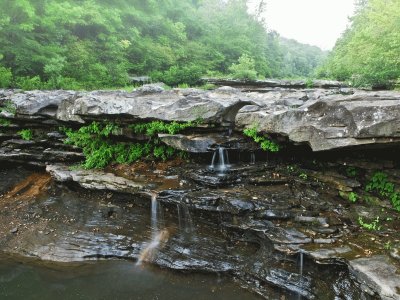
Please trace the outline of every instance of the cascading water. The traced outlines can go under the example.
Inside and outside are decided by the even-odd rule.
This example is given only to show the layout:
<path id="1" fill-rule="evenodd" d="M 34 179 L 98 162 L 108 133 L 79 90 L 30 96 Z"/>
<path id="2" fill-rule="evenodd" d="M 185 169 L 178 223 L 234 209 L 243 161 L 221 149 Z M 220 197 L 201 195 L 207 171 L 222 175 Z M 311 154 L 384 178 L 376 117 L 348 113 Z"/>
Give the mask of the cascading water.
<path id="1" fill-rule="evenodd" d="M 157 193 L 152 193 L 151 196 L 151 240 L 141 252 L 138 259 L 137 264 L 140 265 L 144 261 L 148 261 L 152 259 L 160 245 L 166 242 L 169 237 L 169 233 L 167 229 L 159 230 L 158 209 Z"/>
<path id="2" fill-rule="evenodd" d="M 255 164 L 256 161 L 255 154 L 254 152 L 251 152 L 250 159 L 250 164 L 253 164 L 251 165 Z"/>
<path id="3" fill-rule="evenodd" d="M 157 214 L 158 208 L 157 196 L 156 194 L 152 194 L 151 199 L 151 225 L 152 237 L 153 237 L 157 234 L 158 228 L 158 212 Z"/>
<path id="4" fill-rule="evenodd" d="M 213 155 L 212 160 L 210 167 L 211 168 L 215 170 L 219 171 L 222 173 L 228 169 L 229 165 L 229 158 L 227 149 L 226 149 L 223 147 L 219 147 L 219 148 L 215 150 Z M 218 161 L 217 159 L 218 157 Z"/>
<path id="5" fill-rule="evenodd" d="M 188 234 L 190 238 L 193 238 L 194 228 L 192 217 L 191 217 L 189 209 L 186 203 L 181 202 L 180 204 L 177 204 L 179 227 L 180 232 L 182 232 L 184 236 L 188 236 Z"/>

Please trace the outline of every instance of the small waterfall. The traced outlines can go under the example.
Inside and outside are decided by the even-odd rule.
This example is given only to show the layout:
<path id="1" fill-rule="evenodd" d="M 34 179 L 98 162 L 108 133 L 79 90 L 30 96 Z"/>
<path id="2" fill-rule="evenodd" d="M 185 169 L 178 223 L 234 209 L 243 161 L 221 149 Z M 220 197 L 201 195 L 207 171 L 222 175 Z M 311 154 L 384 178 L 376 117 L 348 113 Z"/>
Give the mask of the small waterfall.
<path id="1" fill-rule="evenodd" d="M 158 205 L 157 196 L 154 192 L 151 196 L 151 225 L 152 237 L 154 237 L 158 232 Z"/>
<path id="2" fill-rule="evenodd" d="M 255 164 L 256 161 L 255 154 L 254 152 L 251 152 L 250 160 L 250 164 L 253 164 L 251 165 Z"/>
<path id="3" fill-rule="evenodd" d="M 213 169 L 223 172 L 229 167 L 229 157 L 227 149 L 226 149 L 223 147 L 219 147 L 219 148 L 215 150 L 213 155 L 212 160 L 210 167 Z M 218 160 L 217 162 L 217 158 L 218 156 Z"/>
<path id="4" fill-rule="evenodd" d="M 304 258 L 303 251 L 300 251 L 299 254 L 299 273 L 301 277 L 303 274 L 303 266 Z"/>
<path id="5" fill-rule="evenodd" d="M 167 229 L 159 230 L 159 219 L 157 195 L 156 193 L 152 193 L 151 196 L 151 240 L 144 248 L 141 252 L 136 265 L 140 265 L 144 261 L 149 261 L 153 259 L 156 252 L 164 243 L 166 243 L 169 237 L 169 233 Z"/>
<path id="6" fill-rule="evenodd" d="M 177 204 L 178 215 L 179 223 L 179 228 L 180 232 L 182 232 L 186 234 L 190 234 L 194 233 L 194 227 L 192 218 L 188 207 L 185 203 L 181 202 L 181 204 Z"/>
<path id="7" fill-rule="evenodd" d="M 302 250 L 300 250 L 299 253 L 299 272 L 300 278 L 299 276 L 300 281 L 302 280 L 303 276 L 303 269 L 304 259 L 304 255 Z M 298 292 L 297 299 L 297 300 L 301 300 L 302 298 L 301 294 L 299 293 Z"/>

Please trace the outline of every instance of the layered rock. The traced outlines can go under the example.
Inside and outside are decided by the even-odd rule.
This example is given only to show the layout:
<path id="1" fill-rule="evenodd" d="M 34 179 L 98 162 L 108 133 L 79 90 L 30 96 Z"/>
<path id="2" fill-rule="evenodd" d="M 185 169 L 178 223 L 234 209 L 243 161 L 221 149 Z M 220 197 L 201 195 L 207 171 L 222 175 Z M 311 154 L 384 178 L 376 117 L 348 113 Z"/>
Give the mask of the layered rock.
<path id="1" fill-rule="evenodd" d="M 313 151 L 332 150 L 364 145 L 397 145 L 400 141 L 400 93 L 385 91 L 380 92 L 362 91 L 339 87 L 332 83 L 330 89 L 293 89 L 273 88 L 265 93 L 247 92 L 243 89 L 224 87 L 211 91 L 205 91 L 193 89 L 182 89 L 166 90 L 160 85 L 145 86 L 131 93 L 119 91 L 77 92 L 69 91 L 0 91 L 0 104 L 9 99 L 16 108 L 15 116 L 5 111 L 1 112 L 2 118 L 7 118 L 20 127 L 38 126 L 51 127 L 53 131 L 60 125 L 68 124 L 76 126 L 96 120 L 129 124 L 140 121 L 160 120 L 185 122 L 199 119 L 212 126 L 206 130 L 200 127 L 200 134 L 190 135 L 161 136 L 164 142 L 176 148 L 190 152 L 207 152 L 216 145 L 223 145 L 232 141 L 229 131 L 238 132 L 247 127 L 256 126 L 259 131 L 278 137 L 282 136 L 296 144 L 308 144 Z M 3 133 L 2 140 L 14 137 Z M 252 149 L 255 145 L 246 147 Z"/>
<path id="2" fill-rule="evenodd" d="M 271 94 L 266 97 L 258 96 L 257 100 L 249 96 L 259 107 L 247 112 L 246 108 L 239 112 L 236 121 L 237 126 L 250 126 L 257 124 L 258 129 L 265 132 L 286 136 L 293 142 L 309 144 L 313 151 L 329 150 L 361 145 L 394 144 L 400 142 L 400 92 L 372 92 L 358 91 L 351 95 L 329 95 L 307 100 L 302 105 L 291 108 L 286 105 L 277 105 L 277 101 L 271 101 Z"/>

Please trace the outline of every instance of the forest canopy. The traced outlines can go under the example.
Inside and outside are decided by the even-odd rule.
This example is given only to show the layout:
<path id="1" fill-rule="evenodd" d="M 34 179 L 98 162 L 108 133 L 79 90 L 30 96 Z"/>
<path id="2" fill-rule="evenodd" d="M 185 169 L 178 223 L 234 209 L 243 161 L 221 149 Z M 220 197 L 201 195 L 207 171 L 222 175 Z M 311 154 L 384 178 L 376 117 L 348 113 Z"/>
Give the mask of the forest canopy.
<path id="1" fill-rule="evenodd" d="M 183 83 L 195 85 L 201 76 L 230 76 L 232 71 L 240 67 L 240 58 L 247 60 L 254 69 L 246 73 L 260 78 L 269 77 L 303 77 L 312 75 L 315 68 L 326 54 L 318 48 L 283 39 L 276 33 L 268 31 L 263 21 L 248 12 L 246 0 L 121 0 L 117 1 L 103 0 L 2 0 L 0 6 L 0 87 L 17 87 L 25 89 L 45 88 L 90 89 L 126 86 L 132 76 L 150 76 L 154 80 L 159 80 L 173 86 Z"/>
<path id="2" fill-rule="evenodd" d="M 358 0 L 356 14 L 351 20 L 351 25 L 344 33 L 337 42 L 325 65 L 319 70 L 320 76 L 338 79 L 342 81 L 348 81 L 356 86 L 391 87 L 400 79 L 400 0 Z"/>

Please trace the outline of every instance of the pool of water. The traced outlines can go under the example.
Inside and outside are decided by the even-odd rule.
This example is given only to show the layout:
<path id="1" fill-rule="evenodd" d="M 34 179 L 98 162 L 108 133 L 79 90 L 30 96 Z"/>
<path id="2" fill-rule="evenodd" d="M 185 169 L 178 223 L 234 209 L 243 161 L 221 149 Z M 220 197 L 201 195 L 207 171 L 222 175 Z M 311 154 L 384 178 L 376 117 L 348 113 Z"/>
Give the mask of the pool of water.
<path id="1" fill-rule="evenodd" d="M 253 299 L 259 299 L 259 297 L 239 287 L 229 279 L 215 275 L 205 274 L 185 274 L 173 272 L 147 266 L 138 266 L 133 262 L 121 260 L 89 262 L 77 265 L 69 265 L 47 264 L 35 262 L 20 261 L 0 256 L 0 299 L 39 299 L 43 300 L 84 299 L 170 299 L 178 300 L 211 299 L 228 299 L 232 300 Z"/>

